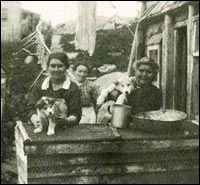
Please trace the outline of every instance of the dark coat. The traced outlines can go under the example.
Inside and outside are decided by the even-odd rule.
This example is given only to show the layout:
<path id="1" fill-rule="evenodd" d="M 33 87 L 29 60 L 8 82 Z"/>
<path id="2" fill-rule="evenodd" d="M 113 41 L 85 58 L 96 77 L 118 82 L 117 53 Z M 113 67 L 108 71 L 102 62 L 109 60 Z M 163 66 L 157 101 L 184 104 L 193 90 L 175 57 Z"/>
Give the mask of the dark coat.
<path id="1" fill-rule="evenodd" d="M 143 86 L 145 87 L 139 86 L 134 90 L 131 93 L 128 97 L 128 105 L 132 106 L 132 113 L 135 114 L 141 112 L 149 111 L 158 110 L 161 108 L 162 104 L 162 94 L 160 90 L 156 87 L 152 85 L 148 85 L 150 86 Z"/>
<path id="2" fill-rule="evenodd" d="M 81 107 L 81 92 L 78 87 L 72 80 L 68 90 L 63 88 L 56 91 L 53 90 L 50 84 L 49 87 L 49 88 L 45 90 L 42 90 L 41 86 L 44 81 L 44 79 L 43 79 L 37 83 L 34 87 L 29 94 L 28 101 L 29 117 L 29 119 L 32 114 L 36 113 L 36 110 L 35 105 L 40 98 L 44 96 L 54 98 L 64 99 L 66 103 L 68 108 L 69 116 L 72 115 L 76 116 L 78 122 L 80 121 L 82 112 Z"/>

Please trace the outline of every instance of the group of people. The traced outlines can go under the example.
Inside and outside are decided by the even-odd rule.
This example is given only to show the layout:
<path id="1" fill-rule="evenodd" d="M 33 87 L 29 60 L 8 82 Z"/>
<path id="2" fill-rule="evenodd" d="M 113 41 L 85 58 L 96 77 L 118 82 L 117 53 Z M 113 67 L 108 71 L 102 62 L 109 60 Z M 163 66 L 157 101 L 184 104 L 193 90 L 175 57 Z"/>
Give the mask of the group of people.
<path id="1" fill-rule="evenodd" d="M 29 94 L 28 100 L 29 116 L 30 121 L 35 125 L 39 120 L 35 109 L 35 105 L 40 98 L 44 96 L 61 99 L 64 99 L 67 105 L 68 109 L 68 116 L 61 115 L 57 115 L 55 119 L 65 124 L 88 123 L 96 123 L 96 117 L 98 109 L 96 102 L 98 97 L 100 93 L 97 86 L 94 83 L 87 80 L 90 71 L 89 66 L 85 63 L 79 63 L 74 66 L 74 72 L 76 79 L 75 81 L 71 80 L 66 74 L 66 71 L 69 67 L 69 61 L 67 55 L 63 52 L 56 52 L 50 54 L 47 62 L 47 70 L 49 75 L 40 80 L 33 88 Z M 145 57 L 133 63 L 133 67 L 135 71 L 137 85 L 128 97 L 128 102 L 127 104 L 131 106 L 134 114 L 140 112 L 146 111 L 157 110 L 161 108 L 162 102 L 162 95 L 160 90 L 151 83 L 156 79 L 156 77 L 159 70 L 159 66 L 153 61 L 147 57 Z"/>

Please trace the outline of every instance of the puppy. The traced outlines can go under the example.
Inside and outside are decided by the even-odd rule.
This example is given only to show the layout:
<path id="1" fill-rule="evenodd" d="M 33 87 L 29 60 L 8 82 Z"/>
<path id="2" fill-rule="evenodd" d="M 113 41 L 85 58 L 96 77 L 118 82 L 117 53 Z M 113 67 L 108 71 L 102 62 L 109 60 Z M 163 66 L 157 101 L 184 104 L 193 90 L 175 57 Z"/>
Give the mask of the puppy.
<path id="1" fill-rule="evenodd" d="M 34 131 L 34 133 L 37 133 L 42 132 L 44 124 L 48 125 L 48 130 L 47 135 L 54 135 L 55 133 L 55 129 L 56 125 L 55 120 L 56 115 L 66 114 L 64 115 L 67 116 L 67 107 L 65 103 L 65 100 L 61 99 L 56 99 L 47 97 L 43 97 L 37 102 L 36 107 L 38 116 L 40 121 L 39 120 L 38 126 Z"/>
<path id="2" fill-rule="evenodd" d="M 111 100 L 107 101 L 101 106 L 101 107 L 98 112 L 97 117 L 97 124 L 107 124 L 107 125 L 111 123 L 112 116 L 112 112 L 113 106 L 115 103 L 115 101 Z"/>
<path id="3" fill-rule="evenodd" d="M 117 91 L 118 93 L 118 97 L 116 103 L 117 104 L 123 104 L 127 103 L 127 95 L 131 93 L 133 91 L 134 87 L 135 77 L 129 77 L 125 75 L 124 75 L 121 77 L 110 86 L 106 89 L 103 90 L 97 100 L 97 106 L 101 107 L 103 103 L 104 103 L 108 96 L 108 94 L 112 92 L 113 91 Z"/>
<path id="4" fill-rule="evenodd" d="M 108 124 L 111 122 L 112 116 L 112 108 L 114 104 L 118 104 L 120 105 L 127 104 L 127 95 L 131 93 L 132 92 L 134 88 L 135 78 L 133 77 L 128 77 L 124 75 L 124 76 L 121 77 L 116 81 L 109 87 L 108 88 L 103 90 L 97 100 L 97 106 L 101 107 L 100 108 L 98 112 L 97 119 L 97 123 L 102 124 Z M 114 92 L 114 91 L 118 91 L 116 92 L 115 92 L 115 96 L 117 96 L 116 101 L 111 100 L 105 101 L 110 93 Z"/>
<path id="5" fill-rule="evenodd" d="M 127 102 L 127 95 L 131 93 L 133 91 L 134 87 L 133 78 L 131 77 L 124 76 L 122 77 L 117 81 L 115 83 L 116 87 L 116 91 L 117 90 L 121 93 L 118 98 L 116 102 L 116 104 L 121 104 L 119 105 L 126 104 Z"/>

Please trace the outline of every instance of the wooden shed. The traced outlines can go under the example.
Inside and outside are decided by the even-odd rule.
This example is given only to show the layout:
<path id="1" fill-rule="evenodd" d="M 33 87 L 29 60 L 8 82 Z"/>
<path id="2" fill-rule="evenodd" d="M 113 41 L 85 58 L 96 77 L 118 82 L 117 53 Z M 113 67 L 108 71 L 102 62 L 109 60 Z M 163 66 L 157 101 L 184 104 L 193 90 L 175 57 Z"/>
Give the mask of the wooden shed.
<path id="1" fill-rule="evenodd" d="M 160 66 L 160 73 L 157 80 L 156 85 L 166 92 L 166 107 L 175 109 L 187 112 L 189 119 L 196 120 L 198 123 L 199 115 L 199 91 L 199 20 L 199 1 L 144 1 L 142 7 L 142 15 L 140 19 L 139 30 L 139 37 L 137 54 L 137 58 L 140 58 L 144 56 L 149 56 L 157 62 Z"/>
<path id="2" fill-rule="evenodd" d="M 134 127 L 119 130 L 120 138 L 116 138 L 110 126 L 106 125 L 80 125 L 56 130 L 56 135 L 49 137 L 45 132 L 38 134 L 33 134 L 34 126 L 29 124 L 18 122 L 15 129 L 17 161 L 18 165 L 18 183 L 21 184 L 106 184 L 119 184 L 123 183 L 134 184 L 151 184 L 170 183 L 174 184 L 199 183 L 199 134 L 196 124 L 185 122 L 179 130 L 161 135 L 157 134 L 147 134 L 136 131 Z"/>
<path id="3" fill-rule="evenodd" d="M 24 36 L 26 36 L 35 30 L 36 25 L 37 25 L 40 18 L 40 15 L 36 13 L 23 9 L 22 8 L 20 1 L 1 1 L 1 42 L 17 42 L 21 40 Z"/>

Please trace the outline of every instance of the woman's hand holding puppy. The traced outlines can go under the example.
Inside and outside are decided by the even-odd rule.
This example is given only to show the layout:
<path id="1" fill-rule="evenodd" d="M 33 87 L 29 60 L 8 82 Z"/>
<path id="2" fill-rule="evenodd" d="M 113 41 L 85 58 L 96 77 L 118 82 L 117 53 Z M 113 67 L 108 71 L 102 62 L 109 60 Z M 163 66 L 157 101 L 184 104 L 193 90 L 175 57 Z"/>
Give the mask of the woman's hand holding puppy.
<path id="1" fill-rule="evenodd" d="M 56 114 L 55 117 L 55 121 L 58 122 L 64 122 L 64 124 L 71 123 L 76 123 L 77 121 L 76 117 L 72 115 L 68 117 L 66 115 L 60 114 Z"/>
<path id="2" fill-rule="evenodd" d="M 39 116 L 37 114 L 33 114 L 30 118 L 30 120 L 34 126 L 35 128 L 39 127 L 40 121 Z"/>

